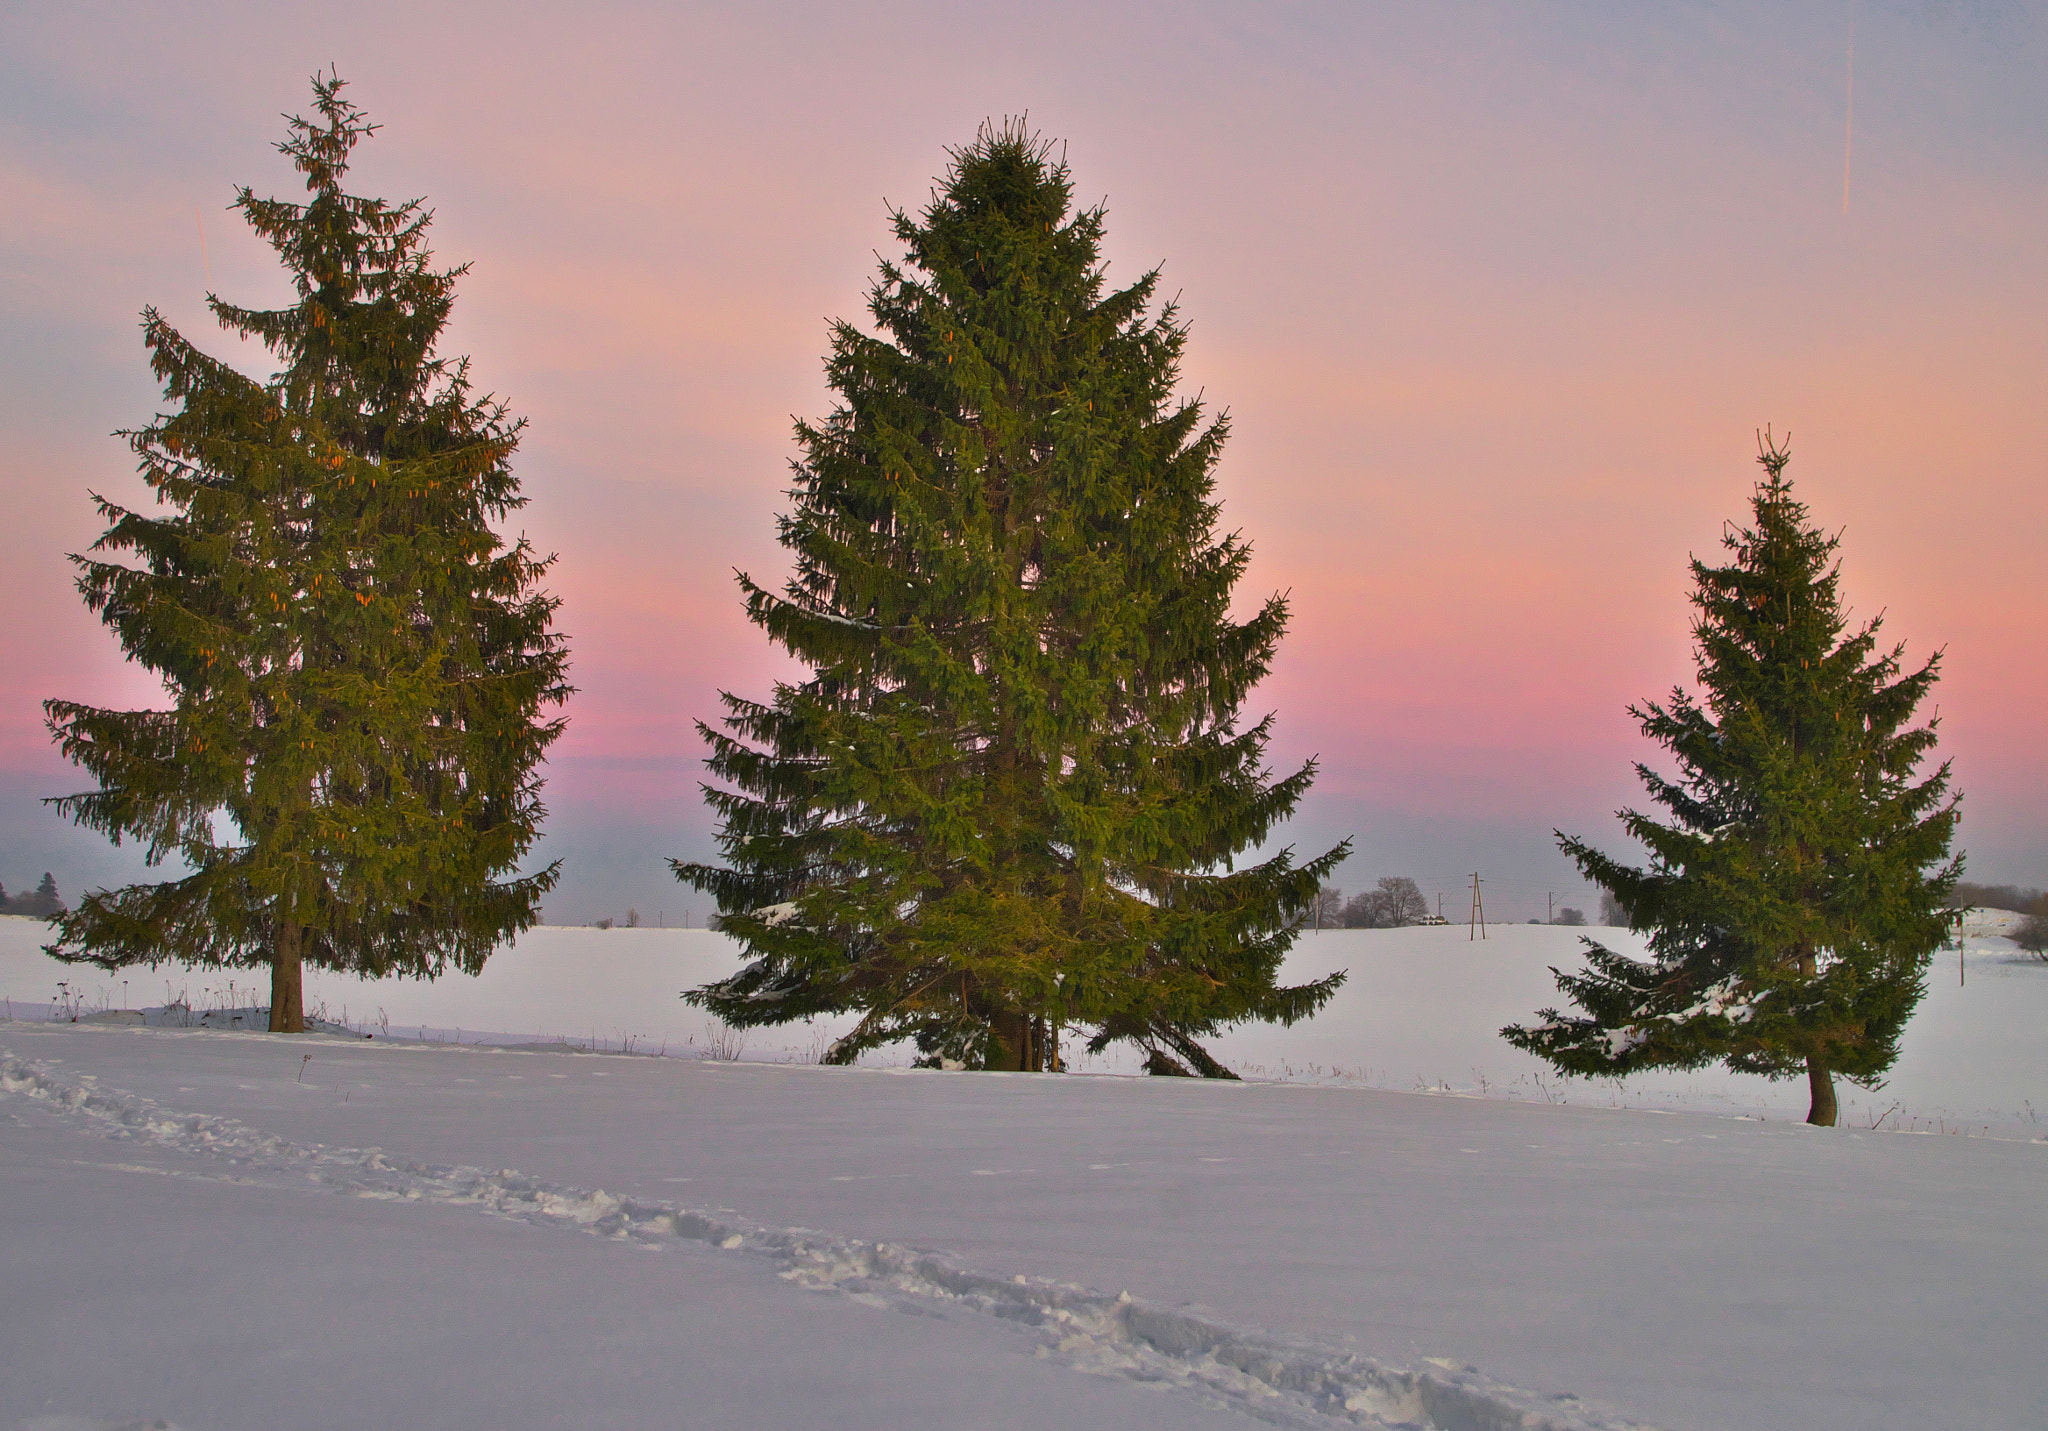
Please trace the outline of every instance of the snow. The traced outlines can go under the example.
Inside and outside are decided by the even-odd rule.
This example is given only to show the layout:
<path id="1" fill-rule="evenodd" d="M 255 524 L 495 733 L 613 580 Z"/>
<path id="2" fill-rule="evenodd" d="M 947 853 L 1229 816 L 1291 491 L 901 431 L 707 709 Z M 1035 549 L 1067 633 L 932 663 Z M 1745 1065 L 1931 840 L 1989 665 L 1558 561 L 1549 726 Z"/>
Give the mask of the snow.
<path id="1" fill-rule="evenodd" d="M 2033 1427 L 2048 1393 L 2031 1320 L 2048 1292 L 2048 1252 L 2033 1215 L 2048 1148 L 2023 1113 L 2040 1105 L 2048 968 L 2018 959 L 1998 933 L 1975 934 L 1965 984 L 1935 979 L 1889 1100 L 2021 1110 L 1966 1137 L 1909 1136 L 1937 1115 L 1822 1131 L 1800 1126 L 1786 1088 L 1692 1076 L 1657 1087 L 1527 1083 L 1493 1030 L 1551 1001 L 1545 964 L 1572 958 L 1572 931 L 1515 925 L 1479 946 L 1461 928 L 1308 935 L 1295 973 L 1349 966 L 1354 982 L 1317 1021 L 1220 1040 L 1223 1055 L 1293 1083 L 820 1069 L 764 1034 L 744 1062 L 574 1054 L 546 1041 L 584 1026 L 699 1053 L 705 1030 L 676 992 L 735 967 L 734 946 L 703 931 L 540 930 L 472 982 L 323 989 L 423 1024 L 494 1028 L 529 1051 L 399 1038 L 397 1021 L 371 1039 L 18 1020 L 0 1030 L 0 1427 L 541 1426 L 1297 1426 L 1787 1428 Z M 108 977 L 42 961 L 27 929 L 0 928 L 0 985 L 19 1012 L 47 1013 L 54 976 L 82 981 L 89 1004 Z"/>
<path id="2" fill-rule="evenodd" d="M 1703 990 L 1702 998 L 1683 1010 L 1661 1016 L 1662 1021 L 1678 1024 L 1702 1016 L 1712 1017 L 1727 1014 L 1735 1022 L 1745 1022 L 1754 1015 L 1753 1003 L 1736 994 L 1736 980 L 1731 976 Z"/>
<path id="3" fill-rule="evenodd" d="M 1639 1029 L 1631 1027 L 1609 1031 L 1604 1037 L 1609 1058 L 1615 1058 L 1647 1042 L 1647 1036 Z"/>
<path id="4" fill-rule="evenodd" d="M 1570 1008 L 1549 970 L 1580 968 L 1582 935 L 1640 958 L 1643 939 L 1617 929 L 1497 925 L 1481 943 L 1462 926 L 1304 935 L 1289 962 L 1287 978 L 1304 979 L 1347 968 L 1350 980 L 1321 1015 L 1293 1029 L 1249 1027 L 1216 1042 L 1216 1051 L 1232 1068 L 1255 1075 L 1367 1087 L 1584 1104 L 1804 1118 L 1805 1079 L 1777 1082 L 1717 1069 L 1635 1075 L 1624 1082 L 1559 1079 L 1544 1063 L 1505 1044 L 1497 1031 L 1508 1023 L 1534 1024 L 1538 1008 Z M 1977 928 L 2006 926 L 1995 911 L 1976 911 L 1966 931 L 1966 978 L 1952 949 L 1935 955 L 1926 997 L 1904 1035 L 1900 1062 L 1878 1092 L 1838 1085 L 1845 1124 L 1969 1131 L 2032 1137 L 2048 1131 L 2048 1064 L 2040 1033 L 2048 1024 L 2048 965 L 2019 952 L 2009 939 Z"/>
<path id="5" fill-rule="evenodd" d="M 0 1425 L 43 1431 L 139 1431 L 152 1425 L 215 1431 L 354 1431 L 365 1426 L 477 1431 L 532 1427 L 986 1427 L 1032 1431 L 1047 1423 L 1136 1429 L 1162 1425 L 1160 1399 L 1032 1356 L 1004 1324 L 986 1317 L 873 1316 L 847 1298 L 808 1296 L 778 1277 L 774 1256 L 728 1252 L 692 1238 L 611 1236 L 595 1198 L 491 1208 L 412 1170 L 314 1182 L 279 1144 L 198 1147 L 174 1132 L 153 1138 L 89 1113 L 69 1119 L 16 1084 L 0 1105 L 0 1178 L 6 1209 L 0 1268 Z M 1171 1418 L 1204 1431 L 1244 1425 L 1240 1418 L 1187 1402 Z M 95 1121 L 120 1139 L 79 1137 Z"/>
<path id="6" fill-rule="evenodd" d="M 1535 1022 L 1536 1010 L 1563 1003 L 1549 969 L 1579 967 L 1584 934 L 1636 955 L 1642 939 L 1618 929 L 1496 925 L 1482 942 L 1457 926 L 1309 933 L 1299 940 L 1284 977 L 1299 981 L 1346 969 L 1349 981 L 1320 1015 L 1293 1028 L 1250 1025 L 1212 1044 L 1225 1063 L 1251 1078 L 1553 1102 L 1803 1117 L 1805 1080 L 1778 1082 L 1716 1070 L 1638 1075 L 1623 1083 L 1563 1079 L 1498 1037 L 1503 1024 Z M 709 930 L 538 927 L 492 958 L 481 976 L 368 983 L 311 973 L 307 981 L 307 1011 L 382 1037 L 572 1045 L 696 1056 L 711 1042 L 750 1061 L 816 1062 L 853 1019 L 731 1033 L 680 1001 L 680 991 L 731 975 L 740 965 L 736 944 Z M 1966 978 L 1953 950 L 1936 955 L 1926 998 L 1904 1037 L 1901 1061 L 1880 1091 L 1840 1086 L 1845 1124 L 2036 1136 L 2048 1111 L 2048 1064 L 2039 1031 L 2048 1024 L 2048 964 L 2019 952 L 2005 934 L 2022 916 L 1976 909 L 1966 919 Z M 0 1018 L 49 1012 L 62 978 L 89 1008 L 146 1007 L 182 996 L 198 1011 L 247 1007 L 261 973 L 133 969 L 118 975 L 49 960 L 37 951 L 47 927 L 37 921 L 0 917 Z M 1138 1063 L 1125 1051 L 1073 1059 L 1082 1072 L 1133 1072 Z M 870 1065 L 909 1062 L 899 1049 L 863 1058 Z"/>

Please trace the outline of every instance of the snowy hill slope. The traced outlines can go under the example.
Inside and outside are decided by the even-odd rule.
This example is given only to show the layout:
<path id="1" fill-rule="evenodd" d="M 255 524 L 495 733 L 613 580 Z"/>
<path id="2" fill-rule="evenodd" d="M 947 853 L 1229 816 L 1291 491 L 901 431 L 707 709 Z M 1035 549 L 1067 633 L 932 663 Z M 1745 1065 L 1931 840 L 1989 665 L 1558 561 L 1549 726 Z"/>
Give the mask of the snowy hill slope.
<path id="1" fill-rule="evenodd" d="M 1236 1425 L 1588 1428 L 1642 1422 L 1678 1431 L 2033 1427 L 2048 1393 L 2032 1317 L 2048 1293 L 2048 1251 L 2034 1227 L 2048 1145 L 1980 1137 L 1914 1137 L 1703 1116 L 1284 1085 L 822 1069 L 122 1027 L 0 1024 L 0 1426 L 59 1416 L 164 1418 L 186 1428 L 397 1426 L 1211 1426 Z"/>

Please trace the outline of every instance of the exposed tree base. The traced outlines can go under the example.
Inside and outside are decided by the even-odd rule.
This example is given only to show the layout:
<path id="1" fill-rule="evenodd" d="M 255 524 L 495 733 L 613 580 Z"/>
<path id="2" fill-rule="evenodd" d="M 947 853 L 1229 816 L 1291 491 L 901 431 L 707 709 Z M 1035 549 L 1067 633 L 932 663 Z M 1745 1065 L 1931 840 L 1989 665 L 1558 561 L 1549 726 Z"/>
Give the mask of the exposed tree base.
<path id="1" fill-rule="evenodd" d="M 1143 1045 L 1147 1054 L 1146 1072 L 1155 1076 L 1200 1077 L 1238 1082 L 1239 1076 L 1216 1060 L 1201 1044 L 1181 1029 L 1169 1024 L 1160 1023 L 1152 1026 L 1152 1037 L 1159 1042 L 1146 1041 Z"/>
<path id="2" fill-rule="evenodd" d="M 991 1021 L 991 1036 L 984 1068 L 989 1071 L 1034 1072 L 1064 1072 L 1059 1058 L 1056 1032 L 1044 1017 L 1013 1012 L 995 1015 Z"/>
<path id="3" fill-rule="evenodd" d="M 1811 1107 L 1806 1121 L 1811 1125 L 1832 1127 L 1836 1125 L 1838 1117 L 1838 1104 L 1830 1072 L 1814 1057 L 1809 1056 L 1807 1064 L 1811 1097 Z"/>
<path id="4" fill-rule="evenodd" d="M 303 967 L 299 928 L 286 923 L 277 930 L 271 958 L 272 982 L 269 1032 L 305 1033 L 303 998 Z"/>
<path id="5" fill-rule="evenodd" d="M 1190 1070 L 1169 1055 L 1158 1049 L 1152 1049 L 1148 1053 L 1145 1069 L 1146 1073 L 1153 1076 L 1182 1077 L 1192 1077 Z"/>

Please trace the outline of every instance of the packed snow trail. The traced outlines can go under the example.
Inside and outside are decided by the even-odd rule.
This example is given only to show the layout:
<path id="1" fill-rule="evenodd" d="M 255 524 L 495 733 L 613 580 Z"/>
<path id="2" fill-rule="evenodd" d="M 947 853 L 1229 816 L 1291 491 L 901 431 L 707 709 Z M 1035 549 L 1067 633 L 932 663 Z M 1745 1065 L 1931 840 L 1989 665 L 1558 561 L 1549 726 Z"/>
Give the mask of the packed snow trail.
<path id="1" fill-rule="evenodd" d="M 1614 1418 L 1567 1396 L 1546 1396 L 1501 1385 L 1472 1367 L 1401 1368 L 1307 1341 L 1256 1333 L 1186 1310 L 1040 1278 L 980 1272 L 941 1252 L 755 1223 L 739 1217 L 544 1182 L 515 1172 L 394 1160 L 377 1148 L 340 1148 L 294 1142 L 226 1117 L 168 1110 L 149 1099 L 64 1076 L 46 1064 L 0 1048 L 0 1097 L 31 1099 L 79 1130 L 226 1163 L 242 1178 L 314 1183 L 341 1195 L 465 1207 L 538 1226 L 577 1229 L 601 1238 L 652 1244 L 681 1239 L 764 1260 L 795 1286 L 842 1294 L 870 1306 L 914 1313 L 972 1312 L 1029 1330 L 1043 1354 L 1089 1372 L 1175 1388 L 1274 1425 L 1292 1427 L 1362 1426 L 1420 1431 L 1629 1431 L 1640 1424 Z"/>

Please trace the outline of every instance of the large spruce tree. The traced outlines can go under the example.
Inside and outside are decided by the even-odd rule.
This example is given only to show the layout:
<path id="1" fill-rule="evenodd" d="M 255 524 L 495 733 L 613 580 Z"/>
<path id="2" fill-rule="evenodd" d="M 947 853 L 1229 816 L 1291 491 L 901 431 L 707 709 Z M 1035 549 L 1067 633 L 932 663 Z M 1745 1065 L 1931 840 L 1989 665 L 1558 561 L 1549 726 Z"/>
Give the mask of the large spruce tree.
<path id="1" fill-rule="evenodd" d="M 1332 995 L 1342 975 L 1291 988 L 1275 982 L 1295 927 L 1344 847 L 1297 866 L 1287 851 L 1239 869 L 1232 863 L 1292 810 L 1312 781 L 1313 763 L 1277 780 L 1262 765 L 1272 717 L 1240 727 L 1238 709 L 1268 668 L 1288 614 L 1278 596 L 1237 622 L 1229 599 L 1250 558 L 1241 539 L 1217 536 L 1213 478 L 1227 424 L 1173 395 L 1186 330 L 1171 303 L 1152 311 L 1157 272 L 1105 292 L 1102 208 L 1071 212 L 1068 170 L 1020 126 L 987 127 L 960 152 L 923 215 L 893 214 L 905 261 L 883 264 L 869 300 L 878 335 L 837 323 L 826 371 L 839 403 L 821 424 L 799 423 L 793 508 L 779 523 L 796 570 L 781 595 L 741 577 L 750 618 L 809 669 L 765 704 L 728 695 L 724 731 L 705 726 L 726 865 L 677 863 L 680 877 L 717 897 L 723 928 L 743 940 L 750 963 L 690 998 L 736 1026 L 850 1012 L 863 1017 L 828 1055 L 837 1062 L 908 1037 L 930 1061 L 1033 1072 L 1060 1068 L 1061 1030 L 1085 1030 L 1092 1051 L 1130 1040 L 1155 1072 L 1229 1076 L 1197 1040 L 1235 1021 L 1303 1019 Z"/>
<path id="2" fill-rule="evenodd" d="M 1623 825 L 1651 854 L 1647 868 L 1634 868 L 1560 833 L 1560 845 L 1650 938 L 1651 960 L 1636 960 L 1587 940 L 1588 971 L 1556 977 L 1581 1013 L 1541 1012 L 1542 1024 L 1502 1030 L 1507 1039 L 1573 1074 L 1615 1076 L 1655 1067 L 1694 1068 L 1713 1062 L 1774 1078 L 1808 1075 L 1812 1123 L 1832 1125 L 1838 1113 L 1832 1075 L 1869 1085 L 1894 1064 L 1902 1029 L 1923 994 L 1925 969 L 1949 927 L 1945 902 L 1961 868 L 1948 854 L 1957 817 L 1945 763 L 1922 780 L 1914 774 L 1936 743 L 1935 723 L 1907 724 L 1937 677 L 1940 655 L 1902 675 L 1902 646 L 1879 652 L 1877 618 L 1850 632 L 1839 594 L 1838 538 L 1811 526 L 1785 475 L 1789 448 L 1765 438 L 1751 524 L 1723 537 L 1733 559 L 1721 567 L 1692 562 L 1700 701 L 1678 688 L 1667 703 L 1630 708 L 1647 735 L 1671 751 L 1677 778 L 1636 767 L 1669 821 L 1623 810 Z"/>
<path id="3" fill-rule="evenodd" d="M 100 788 L 53 801 L 81 824 L 142 843 L 152 865 L 174 857 L 190 869 L 182 878 L 93 893 L 57 922 L 56 956 L 112 968 L 141 962 L 270 967 L 273 1030 L 303 1030 L 302 966 L 431 977 L 450 965 L 475 973 L 496 944 L 530 926 L 555 869 L 508 879 L 537 834 L 539 760 L 562 726 L 542 710 L 566 697 L 564 645 L 550 629 L 556 601 L 537 588 L 547 563 L 491 526 L 523 503 L 510 464 L 522 423 L 472 389 L 466 362 L 435 354 L 461 270 L 432 266 L 424 205 L 354 197 L 341 188 L 352 149 L 374 131 L 331 76 L 314 80 L 316 119 L 293 118 L 282 150 L 306 179 L 305 204 L 238 194 L 236 207 L 277 252 L 296 285 L 297 302 L 271 312 L 208 301 L 226 331 L 262 340 L 282 367 L 262 383 L 192 346 L 152 309 L 144 314 L 144 340 L 173 410 L 126 437 L 162 516 L 97 499 L 109 528 L 80 566 L 79 589 L 134 660 L 163 679 L 171 707 L 124 712 L 53 699 L 46 707 L 53 734 Z"/>

